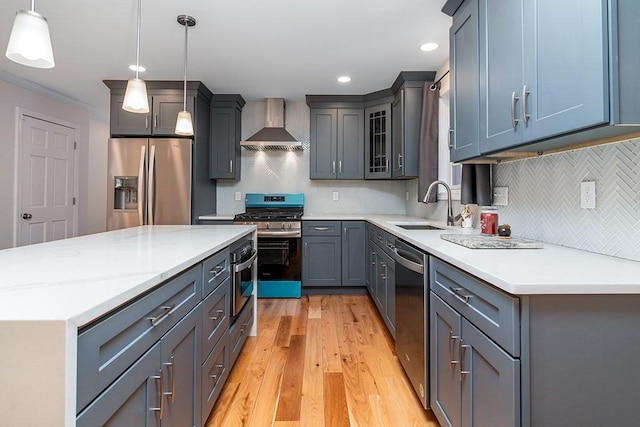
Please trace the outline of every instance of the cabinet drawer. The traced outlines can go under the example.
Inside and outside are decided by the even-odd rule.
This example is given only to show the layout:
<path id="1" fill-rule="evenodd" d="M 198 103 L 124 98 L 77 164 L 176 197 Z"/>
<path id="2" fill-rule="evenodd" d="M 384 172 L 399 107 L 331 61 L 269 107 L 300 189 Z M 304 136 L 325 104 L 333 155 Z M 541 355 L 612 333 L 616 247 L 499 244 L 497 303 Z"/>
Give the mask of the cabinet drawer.
<path id="1" fill-rule="evenodd" d="M 341 236 L 341 221 L 303 221 L 302 225 L 303 229 L 302 232 L 303 236 Z"/>
<path id="2" fill-rule="evenodd" d="M 226 334 L 216 345 L 209 356 L 202 365 L 202 371 L 201 418 L 204 424 L 209 416 L 224 385 L 231 369 L 229 346 L 229 337 Z"/>
<path id="3" fill-rule="evenodd" d="M 512 355 L 516 357 L 520 355 L 519 310 L 519 299 L 509 295 L 450 265 L 436 258 L 431 257 L 430 272 L 430 289 L 479 329 Z"/>
<path id="4" fill-rule="evenodd" d="M 230 278 L 227 278 L 217 289 L 204 299 L 202 306 L 202 321 L 203 325 L 202 348 L 202 359 L 203 361 L 223 335 L 225 336 L 229 325 L 230 297 Z"/>
<path id="5" fill-rule="evenodd" d="M 193 308 L 202 300 L 202 272 L 200 264 L 173 278 L 150 293 L 123 308 L 104 319 L 80 332 L 78 337 L 77 386 L 77 409 L 81 410 L 106 387 L 131 365 Z"/>
<path id="6" fill-rule="evenodd" d="M 225 249 L 215 254 L 203 261 L 203 297 L 205 297 L 212 291 L 218 287 L 224 280 L 230 276 L 229 249 L 225 247 Z"/>
<path id="7" fill-rule="evenodd" d="M 253 310 L 253 295 L 246 304 L 242 311 L 234 323 L 230 328 L 229 331 L 230 360 L 231 362 L 230 366 L 232 367 L 236 360 L 245 342 L 252 324 L 254 315 Z"/>

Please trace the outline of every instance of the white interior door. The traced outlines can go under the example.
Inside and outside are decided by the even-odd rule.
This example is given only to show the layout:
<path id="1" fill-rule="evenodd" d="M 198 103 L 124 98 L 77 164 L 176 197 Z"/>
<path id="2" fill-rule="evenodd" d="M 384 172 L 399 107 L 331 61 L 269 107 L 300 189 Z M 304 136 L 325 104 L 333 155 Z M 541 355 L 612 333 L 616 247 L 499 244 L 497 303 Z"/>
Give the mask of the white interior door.
<path id="1" fill-rule="evenodd" d="M 65 126 L 25 115 L 22 115 L 20 138 L 19 174 L 18 219 L 18 242 L 19 246 L 66 238 L 73 236 L 76 221 L 74 205 L 75 129 Z"/>

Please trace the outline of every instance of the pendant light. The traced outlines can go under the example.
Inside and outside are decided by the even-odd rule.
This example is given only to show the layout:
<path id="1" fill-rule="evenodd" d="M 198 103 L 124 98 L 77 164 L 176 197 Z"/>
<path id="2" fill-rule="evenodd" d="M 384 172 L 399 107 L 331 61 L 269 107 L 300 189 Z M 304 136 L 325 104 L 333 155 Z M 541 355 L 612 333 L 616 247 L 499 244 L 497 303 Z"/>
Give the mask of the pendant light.
<path id="1" fill-rule="evenodd" d="M 35 12 L 35 0 L 31 0 L 30 11 L 19 10 L 16 14 L 5 56 L 14 62 L 31 67 L 40 68 L 53 68 L 55 65 L 47 19 L 43 16 Z"/>
<path id="2" fill-rule="evenodd" d="M 193 135 L 193 126 L 191 114 L 186 107 L 187 85 L 187 57 L 188 35 L 188 28 L 196 25 L 196 19 L 187 15 L 179 15 L 177 18 L 177 22 L 185 27 L 185 38 L 184 61 L 184 82 L 183 105 L 183 110 L 178 113 L 176 124 L 175 133 L 179 135 L 189 136 Z"/>
<path id="3" fill-rule="evenodd" d="M 139 63 L 140 49 L 140 38 L 141 16 L 141 0 L 138 0 L 137 5 L 137 29 L 136 52 L 136 59 L 135 78 L 128 80 L 123 103 L 122 108 L 126 111 L 134 113 L 149 113 L 149 106 L 145 80 L 139 79 L 139 73 L 140 67 Z"/>

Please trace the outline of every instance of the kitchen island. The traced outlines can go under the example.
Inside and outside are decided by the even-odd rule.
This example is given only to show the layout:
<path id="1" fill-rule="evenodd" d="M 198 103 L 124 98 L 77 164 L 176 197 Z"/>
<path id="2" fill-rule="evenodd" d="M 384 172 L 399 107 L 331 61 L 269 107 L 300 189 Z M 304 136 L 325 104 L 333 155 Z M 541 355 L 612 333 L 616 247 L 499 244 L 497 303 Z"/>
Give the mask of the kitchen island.
<path id="1" fill-rule="evenodd" d="M 0 251 L 0 350 L 0 375 L 3 385 L 0 389 L 0 425 L 31 426 L 73 426 L 76 422 L 77 364 L 84 355 L 78 354 L 78 332 L 84 327 L 123 307 L 140 296 L 145 295 L 206 259 L 244 236 L 255 238 L 254 226 L 143 226 Z M 255 335 L 255 323 L 251 329 Z"/>

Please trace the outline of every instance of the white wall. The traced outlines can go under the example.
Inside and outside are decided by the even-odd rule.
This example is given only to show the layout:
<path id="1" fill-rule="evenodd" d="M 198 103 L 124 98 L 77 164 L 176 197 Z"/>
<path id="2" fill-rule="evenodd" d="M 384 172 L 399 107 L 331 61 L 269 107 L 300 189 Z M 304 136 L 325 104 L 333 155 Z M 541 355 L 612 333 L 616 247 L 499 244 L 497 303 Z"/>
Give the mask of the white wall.
<path id="1" fill-rule="evenodd" d="M 15 246 L 15 229 L 17 210 L 15 199 L 17 182 L 16 177 L 16 124 L 18 108 L 60 119 L 65 122 L 72 123 L 76 126 L 78 166 L 78 235 L 104 231 L 106 220 L 106 182 L 100 183 L 106 172 L 106 140 L 108 133 L 106 118 L 103 113 L 100 120 L 89 106 L 3 71 L 0 75 L 0 199 L 0 249 Z"/>

